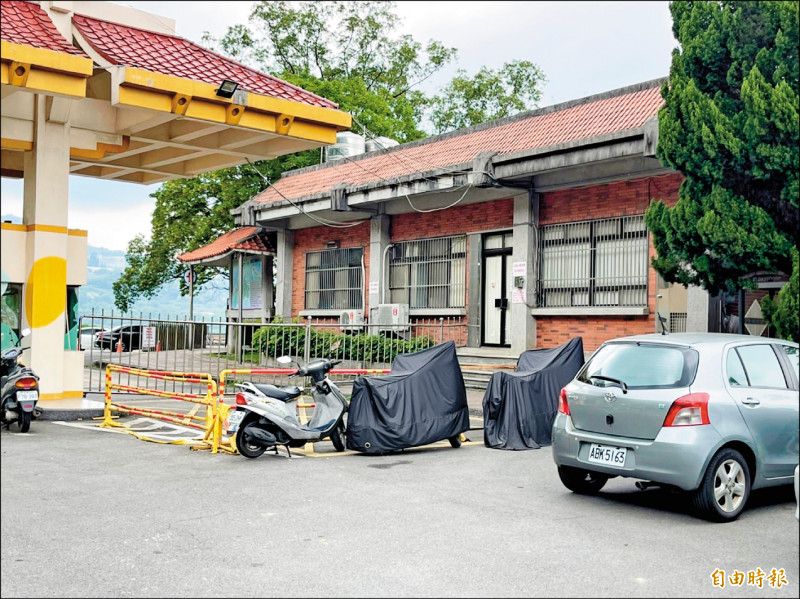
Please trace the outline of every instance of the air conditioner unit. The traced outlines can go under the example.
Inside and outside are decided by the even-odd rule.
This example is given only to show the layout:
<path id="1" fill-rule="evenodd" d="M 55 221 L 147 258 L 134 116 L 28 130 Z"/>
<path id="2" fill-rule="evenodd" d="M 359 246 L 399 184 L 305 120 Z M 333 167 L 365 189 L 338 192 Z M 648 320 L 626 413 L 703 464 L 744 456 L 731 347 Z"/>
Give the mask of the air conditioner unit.
<path id="1" fill-rule="evenodd" d="M 409 304 L 379 304 L 375 316 L 375 324 L 377 324 L 380 330 L 403 331 L 410 331 Z"/>
<path id="2" fill-rule="evenodd" d="M 365 323 L 363 310 L 354 310 L 341 311 L 339 318 L 339 325 L 342 330 L 358 330 L 362 329 Z"/>

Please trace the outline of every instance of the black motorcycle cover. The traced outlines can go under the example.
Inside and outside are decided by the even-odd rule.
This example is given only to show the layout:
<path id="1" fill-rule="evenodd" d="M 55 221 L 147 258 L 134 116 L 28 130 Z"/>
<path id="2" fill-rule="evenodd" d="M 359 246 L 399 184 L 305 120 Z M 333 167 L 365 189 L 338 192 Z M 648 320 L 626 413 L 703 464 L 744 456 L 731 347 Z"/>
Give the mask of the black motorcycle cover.
<path id="1" fill-rule="evenodd" d="M 366 453 L 384 453 L 427 444 L 450 438 L 469 430 L 469 413 L 464 382 L 453 341 L 418 352 L 396 355 L 390 374 L 376 377 L 358 377 L 354 382 L 347 421 L 346 444 L 348 449 Z"/>
<path id="2" fill-rule="evenodd" d="M 484 445 L 491 448 L 510 450 L 536 449 L 551 444 L 551 429 L 557 412 L 560 389 L 573 379 L 584 362 L 582 338 L 577 337 L 556 348 L 528 350 L 521 354 L 514 372 L 498 371 L 492 375 L 483 399 L 484 431 Z"/>

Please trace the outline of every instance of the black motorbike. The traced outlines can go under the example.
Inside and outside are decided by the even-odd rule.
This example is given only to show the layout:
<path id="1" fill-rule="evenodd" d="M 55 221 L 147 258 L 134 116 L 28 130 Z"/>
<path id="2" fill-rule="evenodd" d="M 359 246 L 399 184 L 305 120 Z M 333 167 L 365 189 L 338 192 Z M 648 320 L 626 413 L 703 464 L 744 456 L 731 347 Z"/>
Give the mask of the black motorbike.
<path id="1" fill-rule="evenodd" d="M 40 409 L 36 407 L 39 399 L 39 377 L 28 367 L 18 362 L 26 348 L 20 347 L 18 341 L 17 346 L 5 350 L 0 356 L 0 391 L 1 395 L 0 414 L 0 424 L 4 425 L 9 428 L 12 422 L 16 422 L 20 432 L 24 433 L 29 431 L 32 419 L 39 415 Z M 21 335 L 20 340 L 30 333 L 30 329 L 24 329 Z"/>

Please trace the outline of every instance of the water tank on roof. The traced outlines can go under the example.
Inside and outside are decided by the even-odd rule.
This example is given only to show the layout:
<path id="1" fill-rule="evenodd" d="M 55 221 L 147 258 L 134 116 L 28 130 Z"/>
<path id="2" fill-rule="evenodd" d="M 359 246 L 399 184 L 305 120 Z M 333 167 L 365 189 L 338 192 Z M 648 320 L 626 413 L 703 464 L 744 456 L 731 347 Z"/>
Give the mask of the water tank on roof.
<path id="1" fill-rule="evenodd" d="M 370 152 L 382 150 L 390 147 L 399 145 L 399 142 L 395 140 L 384 136 L 380 136 L 367 140 L 365 144 L 365 148 L 366 152 Z"/>
<path id="2" fill-rule="evenodd" d="M 326 162 L 331 162 L 365 153 L 365 137 L 352 132 L 341 132 L 337 134 L 337 143 L 326 148 Z"/>

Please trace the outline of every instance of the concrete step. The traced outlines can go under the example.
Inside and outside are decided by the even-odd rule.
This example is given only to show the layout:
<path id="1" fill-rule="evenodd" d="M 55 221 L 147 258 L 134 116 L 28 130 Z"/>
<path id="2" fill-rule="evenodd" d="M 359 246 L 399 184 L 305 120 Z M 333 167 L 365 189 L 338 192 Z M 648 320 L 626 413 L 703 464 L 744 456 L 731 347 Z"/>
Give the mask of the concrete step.
<path id="1" fill-rule="evenodd" d="M 458 362 L 462 365 L 462 368 L 467 368 L 471 365 L 484 365 L 488 366 L 493 365 L 497 366 L 502 365 L 516 365 L 518 356 L 512 353 L 509 348 L 487 348 L 481 347 L 479 348 L 466 347 L 457 349 Z"/>

